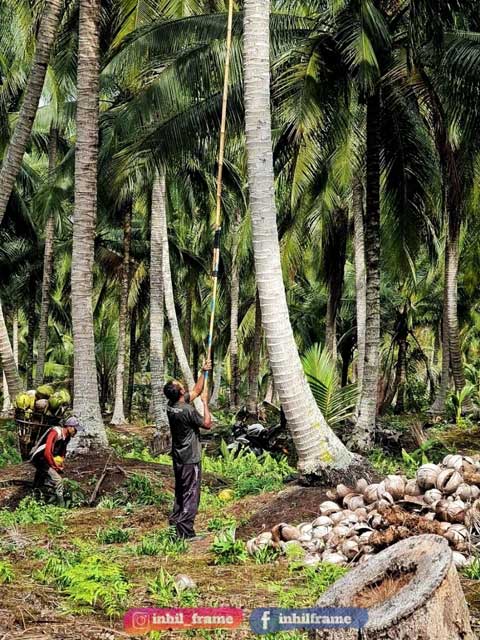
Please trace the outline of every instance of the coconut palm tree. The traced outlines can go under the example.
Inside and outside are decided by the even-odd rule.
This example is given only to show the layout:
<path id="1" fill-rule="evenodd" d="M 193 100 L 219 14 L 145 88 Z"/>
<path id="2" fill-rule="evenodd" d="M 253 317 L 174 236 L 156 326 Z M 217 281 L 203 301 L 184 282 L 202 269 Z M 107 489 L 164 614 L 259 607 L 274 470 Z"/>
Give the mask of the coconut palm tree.
<path id="1" fill-rule="evenodd" d="M 126 423 L 124 407 L 124 385 L 126 353 L 126 330 L 128 311 L 128 302 L 130 271 L 130 249 L 132 230 L 132 202 L 127 202 L 124 208 L 123 235 L 123 260 L 121 276 L 120 302 L 119 309 L 119 332 L 117 362 L 114 409 L 111 424 L 122 424 Z"/>
<path id="2" fill-rule="evenodd" d="M 359 397 L 361 397 L 363 381 L 365 357 L 365 330 L 367 307 L 366 297 L 365 258 L 364 231 L 364 193 L 362 180 L 356 177 L 352 186 L 352 204 L 354 224 L 354 249 L 355 271 L 356 297 L 357 342 L 357 384 Z"/>
<path id="3" fill-rule="evenodd" d="M 329 427 L 317 406 L 305 378 L 291 327 L 282 275 L 276 216 L 270 106 L 270 35 L 269 31 L 270 9 L 270 0 L 246 0 L 244 23 L 245 106 L 247 154 L 255 265 L 258 290 L 269 357 L 275 382 L 275 386 L 298 452 L 300 470 L 305 473 L 315 473 L 326 468 L 346 469 L 352 463 L 352 456 Z"/>
<path id="4" fill-rule="evenodd" d="M 4 155 L 0 172 L 0 225 L 3 220 L 14 184 L 21 166 L 22 161 L 31 133 L 40 100 L 46 73 L 63 6 L 62 0 L 50 0 L 46 4 L 39 28 L 35 53 L 27 85 L 24 94 L 17 122 L 8 147 Z"/>
<path id="5" fill-rule="evenodd" d="M 163 285 L 165 307 L 170 329 L 171 336 L 176 356 L 178 360 L 182 374 L 188 389 L 193 389 L 195 382 L 186 354 L 179 326 L 175 305 L 175 301 L 171 270 L 168 233 L 166 206 L 166 201 L 164 206 L 160 207 L 159 215 L 162 244 L 162 263 Z M 199 412 L 203 412 L 203 405 L 198 397 L 195 401 L 195 406 Z"/>
<path id="6" fill-rule="evenodd" d="M 92 300 L 93 288 L 93 266 L 97 195 L 98 128 L 99 110 L 99 38 L 100 0 L 80 0 L 79 41 L 77 87 L 77 139 L 75 151 L 75 202 L 72 259 L 72 313 L 74 348 L 74 411 L 84 426 L 80 444 L 84 448 L 107 446 L 107 439 L 100 408 L 95 355 Z"/>
<path id="7" fill-rule="evenodd" d="M 166 410 L 166 400 L 163 390 L 165 376 L 164 333 L 164 276 L 163 261 L 164 257 L 163 248 L 163 221 L 166 217 L 166 192 L 165 177 L 162 171 L 155 176 L 152 193 L 151 217 L 150 262 L 150 362 L 153 409 L 156 431 L 153 444 L 153 448 L 157 453 L 163 451 L 168 441 L 169 428 Z"/>
<path id="8" fill-rule="evenodd" d="M 35 376 L 34 386 L 37 387 L 43 382 L 45 361 L 47 344 L 48 315 L 50 300 L 50 291 L 54 262 L 54 245 L 55 223 L 55 215 L 51 212 L 48 217 L 45 227 L 45 237 L 44 260 L 42 287 L 42 293 L 39 323 L 39 330 Z M 58 146 L 58 134 L 56 129 L 52 128 L 50 133 L 49 148 L 48 152 L 49 158 L 49 186 L 53 189 L 53 177 L 57 162 Z"/>

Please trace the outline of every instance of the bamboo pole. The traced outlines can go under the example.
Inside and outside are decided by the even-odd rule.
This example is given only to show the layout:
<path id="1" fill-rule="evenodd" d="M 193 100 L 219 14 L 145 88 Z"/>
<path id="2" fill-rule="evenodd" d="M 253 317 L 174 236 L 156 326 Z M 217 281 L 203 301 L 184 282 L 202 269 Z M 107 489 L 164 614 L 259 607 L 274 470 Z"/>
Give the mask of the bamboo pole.
<path id="1" fill-rule="evenodd" d="M 217 181 L 216 204 L 215 229 L 214 247 L 212 265 L 212 294 L 207 353 L 207 360 L 211 360 L 216 307 L 218 288 L 218 272 L 220 256 L 220 243 L 222 216 L 222 203 L 223 173 L 225 150 L 227 112 L 229 88 L 230 68 L 232 41 L 234 0 L 229 0 L 226 45 L 226 57 L 224 75 L 224 81 L 219 148 Z M 205 393 L 208 388 L 209 371 L 205 372 Z"/>

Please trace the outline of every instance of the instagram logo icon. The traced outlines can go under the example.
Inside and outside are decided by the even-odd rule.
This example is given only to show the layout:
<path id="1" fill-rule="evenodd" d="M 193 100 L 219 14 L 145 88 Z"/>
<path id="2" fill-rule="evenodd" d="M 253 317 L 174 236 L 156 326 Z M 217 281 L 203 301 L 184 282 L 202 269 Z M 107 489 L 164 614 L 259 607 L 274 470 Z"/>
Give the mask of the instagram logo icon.
<path id="1" fill-rule="evenodd" d="M 132 634 L 142 634 L 150 631 L 151 623 L 151 609 L 132 609 L 125 614 L 124 621 L 124 627 L 126 631 Z"/>

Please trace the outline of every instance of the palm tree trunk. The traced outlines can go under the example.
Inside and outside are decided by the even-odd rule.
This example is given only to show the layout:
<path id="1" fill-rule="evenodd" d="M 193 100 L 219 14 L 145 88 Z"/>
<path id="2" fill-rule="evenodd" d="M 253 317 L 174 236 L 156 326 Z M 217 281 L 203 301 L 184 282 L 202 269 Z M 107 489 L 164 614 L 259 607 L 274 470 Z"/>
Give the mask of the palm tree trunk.
<path id="1" fill-rule="evenodd" d="M 26 369 L 26 383 L 27 389 L 31 389 L 33 385 L 34 350 L 35 329 L 36 323 L 36 310 L 35 290 L 35 284 L 34 279 L 31 275 L 30 280 L 30 290 L 32 294 L 29 300 L 27 308 L 27 346 Z"/>
<path id="2" fill-rule="evenodd" d="M 358 417 L 354 437 L 355 446 L 362 452 L 367 451 L 373 442 L 376 418 L 379 371 L 380 325 L 380 270 L 379 266 L 380 246 L 380 142 L 379 138 L 380 120 L 380 94 L 378 89 L 368 100 L 367 109 L 367 178 L 366 213 L 364 221 L 365 236 L 366 292 L 365 358 L 362 392 L 358 409 Z"/>
<path id="3" fill-rule="evenodd" d="M 45 77 L 63 6 L 62 0 L 49 0 L 46 4 L 38 33 L 35 54 L 27 85 L 24 94 L 16 126 L 5 154 L 0 173 L 0 225 L 5 214 L 10 196 L 14 186 L 30 136 L 43 88 Z"/>
<path id="4" fill-rule="evenodd" d="M 193 284 L 188 287 L 186 294 L 187 296 L 187 304 L 184 322 L 183 324 L 184 330 L 182 337 L 185 352 L 189 366 L 191 361 L 191 353 L 192 331 L 192 311 L 194 302 L 194 298 L 195 290 Z"/>
<path id="5" fill-rule="evenodd" d="M 3 400 L 2 411 L 2 415 L 7 415 L 12 409 L 12 405 L 8 390 L 8 386 L 5 374 L 6 373 L 2 372 L 2 390 Z"/>
<path id="6" fill-rule="evenodd" d="M 39 333 L 37 351 L 37 358 L 35 380 L 34 384 L 35 388 L 42 384 L 44 379 L 44 371 L 46 355 L 50 296 L 50 292 L 54 261 L 54 247 L 55 219 L 53 214 L 50 214 L 46 223 L 45 232 L 45 241 L 42 286 L 42 293 L 39 326 Z M 49 149 L 49 177 L 51 185 L 53 186 L 53 177 L 57 162 L 57 147 L 58 143 L 57 132 L 53 127 L 50 132 Z"/>
<path id="7" fill-rule="evenodd" d="M 138 355 L 138 350 L 136 337 L 137 323 L 137 314 L 133 309 L 130 320 L 129 355 L 129 364 L 127 388 L 127 414 L 130 421 L 132 421 L 132 411 L 134 387 L 135 374 Z"/>
<path id="8" fill-rule="evenodd" d="M 164 222 L 166 218 L 166 196 L 165 177 L 163 173 L 155 176 L 152 193 L 151 222 L 150 267 L 150 359 L 153 412 L 156 428 L 153 445 L 153 451 L 157 454 L 165 450 L 169 442 L 169 425 L 166 410 L 166 400 L 163 390 L 165 380 L 164 359 L 164 301 L 165 295 L 164 264 L 165 256 L 163 244 Z"/>
<path id="9" fill-rule="evenodd" d="M 13 316 L 12 325 L 12 342 L 13 356 L 15 363 L 18 369 L 18 313 L 16 309 L 11 316 Z M 4 370 L 2 375 L 3 381 L 3 406 L 2 413 L 7 414 L 12 410 L 13 406 L 9 392 L 7 380 Z M 1 357 L 0 360 L 1 363 Z"/>
<path id="10" fill-rule="evenodd" d="M 459 247 L 460 224 L 456 212 L 449 210 L 449 225 L 446 252 L 446 257 L 448 264 L 445 284 L 447 293 L 448 334 L 449 338 L 450 361 L 456 392 L 460 391 L 465 385 L 465 378 L 459 332 L 458 313 L 458 291 Z"/>
<path id="11" fill-rule="evenodd" d="M 168 233 L 166 207 L 166 189 L 164 185 L 161 191 L 163 195 L 159 214 L 161 227 L 163 252 L 162 258 L 163 281 L 165 305 L 174 348 L 184 380 L 188 389 L 192 389 L 195 383 L 185 351 L 179 327 L 175 306 L 175 301 L 171 273 L 169 253 Z M 194 403 L 197 410 L 203 415 L 203 405 L 198 397 Z M 166 184 L 164 175 L 162 178 L 162 185 Z"/>
<path id="12" fill-rule="evenodd" d="M 84 429 L 77 441 L 77 448 L 85 450 L 106 446 L 108 442 L 101 414 L 96 366 L 92 300 L 94 247 L 97 206 L 97 176 L 99 121 L 99 40 L 100 0 L 80 0 L 78 69 L 77 74 L 77 138 L 75 154 L 75 200 L 72 259 L 72 309 L 74 356 L 74 410 Z"/>
<path id="13" fill-rule="evenodd" d="M 220 393 L 222 376 L 223 368 L 223 362 L 220 360 L 215 369 L 213 379 L 213 383 L 212 394 L 209 403 L 211 409 L 216 409 L 218 406 L 218 402 Z"/>
<path id="14" fill-rule="evenodd" d="M 328 292 L 326 320 L 326 334 L 325 343 L 333 362 L 337 363 L 337 317 L 341 302 L 343 290 L 344 273 L 346 260 L 346 245 L 348 233 L 348 220 L 347 211 L 343 208 L 338 208 L 335 213 L 335 217 L 330 223 L 328 231 L 328 237 L 325 250 L 324 257 L 325 268 Z"/>
<path id="15" fill-rule="evenodd" d="M 325 345 L 332 359 L 332 361 L 336 363 L 337 359 L 337 312 L 335 308 L 334 292 L 331 287 L 328 288 L 326 318 L 325 323 L 326 327 L 325 334 Z"/>
<path id="16" fill-rule="evenodd" d="M 366 275 L 365 256 L 364 233 L 364 191 L 361 179 L 355 178 L 353 188 L 353 203 L 354 229 L 354 252 L 355 268 L 356 302 L 357 340 L 357 381 L 359 398 L 361 397 L 363 384 L 365 357 L 365 339 L 367 307 L 366 298 Z"/>
<path id="17" fill-rule="evenodd" d="M 124 218 L 123 259 L 119 316 L 119 332 L 117 362 L 114 409 L 111 423 L 115 425 L 125 424 L 126 422 L 124 407 L 125 365 L 126 355 L 126 328 L 128 313 L 129 278 L 130 272 L 130 252 L 132 225 L 132 203 L 128 203 Z"/>
<path id="18" fill-rule="evenodd" d="M 247 410 L 250 415 L 258 415 L 259 386 L 258 385 L 262 340 L 262 319 L 259 295 L 257 289 L 255 301 L 255 318 L 254 339 L 252 352 L 248 374 L 249 394 L 247 400 Z"/>
<path id="19" fill-rule="evenodd" d="M 303 473 L 312 474 L 334 468 L 345 469 L 352 463 L 352 456 L 330 428 L 319 410 L 305 377 L 291 327 L 282 274 L 276 215 L 271 127 L 270 94 L 270 0 L 246 0 L 244 23 L 246 139 L 254 253 L 257 282 L 268 351 L 276 388 L 297 450 L 299 470 Z"/>
<path id="20" fill-rule="evenodd" d="M 17 364 L 15 360 L 14 353 L 11 346 L 5 321 L 1 304 L 0 305 L 0 360 L 7 383 L 9 397 L 13 398 L 21 392 L 22 388 L 22 383 L 18 373 Z"/>
<path id="21" fill-rule="evenodd" d="M 240 380 L 238 344 L 238 321 L 239 305 L 240 283 L 240 274 L 238 260 L 238 234 L 240 222 L 240 213 L 237 209 L 236 219 L 232 232 L 233 239 L 232 256 L 231 291 L 230 330 L 230 361 L 231 375 L 230 398 L 230 408 L 234 411 L 238 409 L 240 401 L 239 394 Z"/>
<path id="22" fill-rule="evenodd" d="M 399 340 L 399 344 L 397 368 L 397 398 L 395 408 L 395 413 L 402 414 L 405 409 L 405 390 L 406 378 L 407 348 L 407 342 L 406 338 L 402 337 Z"/>
<path id="23" fill-rule="evenodd" d="M 441 415 L 445 412 L 446 404 L 446 399 L 449 387 L 450 367 L 450 349 L 448 323 L 448 296 L 447 287 L 449 262 L 446 251 L 445 258 L 445 280 L 443 296 L 442 342 L 442 369 L 439 389 L 438 390 L 433 404 L 430 408 L 429 413 L 436 415 Z"/>

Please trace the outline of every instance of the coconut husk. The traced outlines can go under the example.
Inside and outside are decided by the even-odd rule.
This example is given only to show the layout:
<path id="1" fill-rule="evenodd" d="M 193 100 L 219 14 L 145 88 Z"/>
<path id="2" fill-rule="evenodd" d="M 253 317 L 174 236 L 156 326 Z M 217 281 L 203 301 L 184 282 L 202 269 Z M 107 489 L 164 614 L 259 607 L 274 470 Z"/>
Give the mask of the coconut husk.
<path id="1" fill-rule="evenodd" d="M 382 516 L 390 526 L 405 527 L 409 530 L 411 536 L 427 533 L 443 535 L 444 530 L 441 524 L 437 521 L 433 521 L 429 520 L 423 516 L 406 512 L 400 506 L 395 505 L 390 507 L 383 507 L 380 512 Z"/>
<path id="2" fill-rule="evenodd" d="M 479 485 L 480 487 L 480 473 L 467 470 L 466 469 L 463 473 L 464 482 L 471 484 Z"/>
<path id="3" fill-rule="evenodd" d="M 386 530 L 373 532 L 369 539 L 369 544 L 377 550 L 387 547 L 401 540 L 409 538 L 412 534 L 408 528 L 404 526 L 389 526 Z"/>

